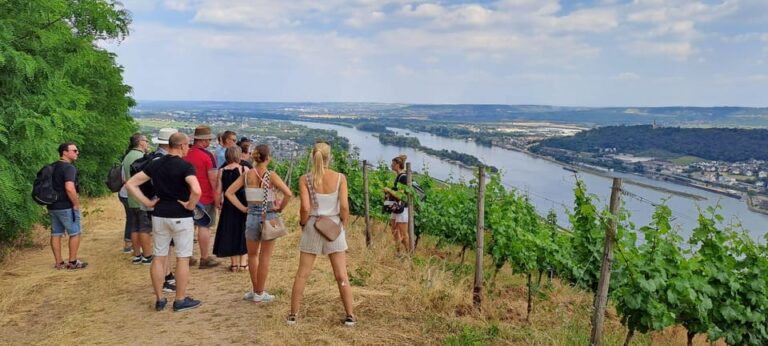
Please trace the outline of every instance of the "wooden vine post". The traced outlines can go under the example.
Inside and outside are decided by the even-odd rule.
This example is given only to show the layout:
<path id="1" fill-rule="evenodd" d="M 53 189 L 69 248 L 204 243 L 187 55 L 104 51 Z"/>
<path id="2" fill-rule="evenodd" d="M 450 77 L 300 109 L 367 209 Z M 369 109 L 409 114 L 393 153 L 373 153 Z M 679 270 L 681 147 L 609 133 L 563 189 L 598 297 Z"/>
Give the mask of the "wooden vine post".
<path id="1" fill-rule="evenodd" d="M 600 275 L 595 298 L 594 312 L 592 320 L 592 328 L 590 344 L 594 346 L 602 346 L 603 327 L 612 267 L 613 257 L 613 248 L 615 241 L 616 230 L 617 226 L 616 219 L 619 210 L 622 178 L 613 178 L 613 182 L 610 203 L 610 207 L 611 219 L 609 220 L 605 235 L 604 246 L 604 250 Z"/>
<path id="2" fill-rule="evenodd" d="M 476 243 L 475 275 L 474 279 L 473 298 L 473 303 L 476 309 L 480 309 L 483 295 L 483 266 L 484 244 L 484 210 L 485 180 L 484 167 L 481 165 L 478 172 L 478 189 L 477 212 Z"/>
<path id="3" fill-rule="evenodd" d="M 368 168 L 367 160 L 363 160 L 362 164 L 363 180 L 364 206 L 365 230 L 366 247 L 371 248 L 372 244 L 370 230 L 369 194 Z"/>
<path id="4" fill-rule="evenodd" d="M 408 221 L 409 243 L 409 248 L 412 254 L 415 250 L 415 242 L 414 207 L 414 203 L 413 196 L 410 192 L 407 195 Z M 406 170 L 407 186 L 412 189 L 413 183 L 412 185 L 413 178 L 411 168 L 411 163 L 407 161 L 406 166 Z"/>

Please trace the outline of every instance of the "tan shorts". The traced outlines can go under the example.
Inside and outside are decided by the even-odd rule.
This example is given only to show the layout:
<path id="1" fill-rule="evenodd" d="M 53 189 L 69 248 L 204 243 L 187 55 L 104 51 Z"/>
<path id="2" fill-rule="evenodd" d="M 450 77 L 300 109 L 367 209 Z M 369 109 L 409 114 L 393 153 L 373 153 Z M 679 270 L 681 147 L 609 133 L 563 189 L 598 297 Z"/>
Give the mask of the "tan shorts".
<path id="1" fill-rule="evenodd" d="M 347 251 L 346 233 L 343 227 L 339 236 L 333 241 L 329 241 L 322 236 L 314 227 L 315 217 L 310 217 L 306 225 L 304 226 L 299 246 L 300 251 L 317 255 L 321 254 L 325 255 L 337 252 Z M 333 221 L 339 222 L 338 216 Z"/>

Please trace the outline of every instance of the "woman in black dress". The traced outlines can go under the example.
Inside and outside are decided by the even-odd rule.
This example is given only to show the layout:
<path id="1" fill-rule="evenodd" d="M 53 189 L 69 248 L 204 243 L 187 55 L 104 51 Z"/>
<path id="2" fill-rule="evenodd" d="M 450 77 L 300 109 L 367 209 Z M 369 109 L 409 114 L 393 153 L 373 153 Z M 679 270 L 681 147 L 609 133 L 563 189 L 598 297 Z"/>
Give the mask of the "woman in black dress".
<path id="1" fill-rule="evenodd" d="M 218 257 L 230 257 L 231 264 L 230 271 L 234 272 L 243 271 L 247 271 L 248 266 L 246 242 L 244 233 L 247 214 L 244 214 L 230 203 L 222 194 L 233 182 L 238 180 L 249 169 L 241 164 L 241 149 L 237 145 L 226 149 L 225 156 L 226 163 L 219 169 L 218 176 L 219 182 L 217 192 L 222 201 L 222 205 L 213 247 L 213 253 Z M 246 202 L 244 189 L 241 189 L 235 193 L 238 199 L 245 204 Z"/>

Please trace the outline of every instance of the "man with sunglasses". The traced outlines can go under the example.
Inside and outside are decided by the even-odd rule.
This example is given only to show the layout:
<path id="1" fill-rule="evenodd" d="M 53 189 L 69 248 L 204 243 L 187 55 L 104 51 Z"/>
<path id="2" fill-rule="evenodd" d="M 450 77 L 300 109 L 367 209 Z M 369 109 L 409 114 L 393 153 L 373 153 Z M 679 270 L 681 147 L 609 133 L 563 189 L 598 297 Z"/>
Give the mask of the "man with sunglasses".
<path id="1" fill-rule="evenodd" d="M 53 188 L 58 194 L 58 198 L 54 203 L 47 206 L 52 226 L 50 245 L 56 261 L 55 269 L 82 269 L 88 266 L 86 262 L 80 261 L 77 257 L 80 241 L 81 226 L 80 221 L 79 182 L 77 169 L 72 163 L 78 159 L 79 151 L 75 143 L 67 142 L 60 145 L 58 149 L 60 160 L 55 163 L 52 179 Z M 67 263 L 63 260 L 61 252 L 61 240 L 65 232 L 69 237 L 69 255 Z"/>

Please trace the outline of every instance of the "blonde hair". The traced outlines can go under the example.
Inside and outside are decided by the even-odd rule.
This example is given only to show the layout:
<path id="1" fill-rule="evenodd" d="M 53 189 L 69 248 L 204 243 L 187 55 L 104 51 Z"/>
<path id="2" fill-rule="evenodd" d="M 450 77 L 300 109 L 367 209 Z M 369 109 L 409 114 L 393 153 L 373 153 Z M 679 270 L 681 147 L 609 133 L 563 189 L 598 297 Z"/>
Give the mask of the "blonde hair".
<path id="1" fill-rule="evenodd" d="M 237 162 L 238 164 L 241 160 L 242 156 L 242 152 L 240 148 L 241 147 L 234 146 L 227 148 L 225 151 L 225 164 L 233 163 Z"/>
<path id="2" fill-rule="evenodd" d="M 311 174 L 313 186 L 316 188 L 322 184 L 322 180 L 325 170 L 329 163 L 330 159 L 330 147 L 328 144 L 320 142 L 315 144 L 312 151 L 311 157 L 312 161 L 310 173 Z"/>

